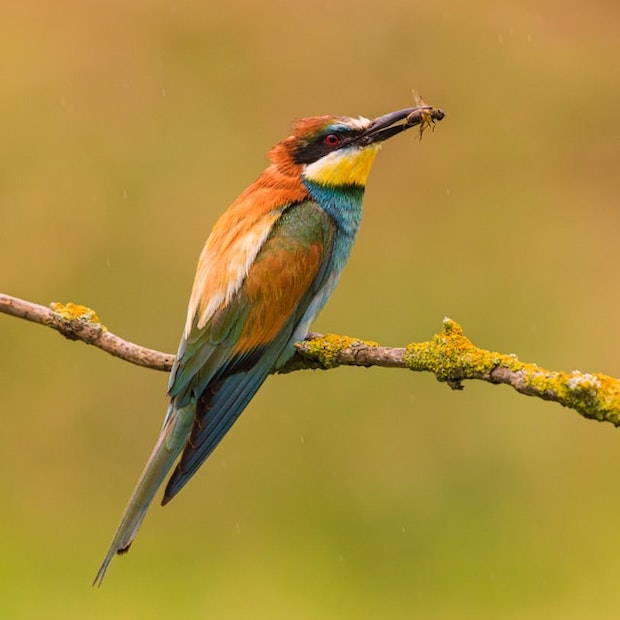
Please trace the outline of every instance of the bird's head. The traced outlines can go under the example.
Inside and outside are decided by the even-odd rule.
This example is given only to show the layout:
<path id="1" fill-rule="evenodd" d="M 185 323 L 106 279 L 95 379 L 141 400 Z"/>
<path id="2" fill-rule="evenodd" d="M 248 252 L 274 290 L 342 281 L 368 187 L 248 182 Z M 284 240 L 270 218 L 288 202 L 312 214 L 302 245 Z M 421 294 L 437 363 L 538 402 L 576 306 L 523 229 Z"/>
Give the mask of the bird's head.
<path id="1" fill-rule="evenodd" d="M 268 155 L 277 166 L 294 171 L 305 180 L 325 186 L 337 187 L 342 186 L 357 186 L 364 187 L 375 157 L 383 141 L 411 127 L 443 119 L 443 111 L 425 106 L 399 110 L 371 120 L 363 117 L 323 116 L 311 117 L 298 120 L 291 135 L 273 148 Z"/>

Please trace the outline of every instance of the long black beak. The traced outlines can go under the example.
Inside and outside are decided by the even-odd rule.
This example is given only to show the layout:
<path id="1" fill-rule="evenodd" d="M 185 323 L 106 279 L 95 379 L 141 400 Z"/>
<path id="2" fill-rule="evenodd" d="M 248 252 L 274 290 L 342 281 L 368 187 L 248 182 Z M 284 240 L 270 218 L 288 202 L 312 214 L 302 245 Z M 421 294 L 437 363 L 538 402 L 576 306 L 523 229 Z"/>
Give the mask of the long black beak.
<path id="1" fill-rule="evenodd" d="M 441 120 L 445 117 L 445 113 L 441 110 L 428 106 L 418 106 L 400 110 L 383 115 L 373 120 L 369 128 L 364 132 L 360 138 L 365 144 L 380 142 L 400 133 L 409 128 L 418 125 L 428 125 Z M 400 121 L 405 121 L 398 125 Z"/>

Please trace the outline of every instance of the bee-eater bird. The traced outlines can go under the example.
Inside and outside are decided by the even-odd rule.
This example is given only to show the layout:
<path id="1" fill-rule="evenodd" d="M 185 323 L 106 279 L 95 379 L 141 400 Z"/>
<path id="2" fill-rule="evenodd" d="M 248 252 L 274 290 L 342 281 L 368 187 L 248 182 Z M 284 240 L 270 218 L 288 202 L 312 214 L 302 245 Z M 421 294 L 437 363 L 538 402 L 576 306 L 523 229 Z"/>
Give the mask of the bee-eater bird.
<path id="1" fill-rule="evenodd" d="M 165 489 L 162 505 L 167 504 L 183 487 L 218 444 L 268 376 L 294 355 L 294 343 L 305 338 L 309 327 L 335 287 L 352 248 L 360 224 L 365 184 L 381 142 L 417 124 L 421 129 L 444 116 L 442 110 L 421 106 L 389 113 L 375 119 L 323 116 L 301 119 L 295 124 L 293 133 L 267 153 L 272 163 L 233 203 L 215 225 L 200 256 L 188 308 L 186 324 L 169 380 L 170 402 L 159 438 L 133 493 L 94 583 L 100 584 L 114 555 L 128 550 L 160 485 L 180 456 Z"/>

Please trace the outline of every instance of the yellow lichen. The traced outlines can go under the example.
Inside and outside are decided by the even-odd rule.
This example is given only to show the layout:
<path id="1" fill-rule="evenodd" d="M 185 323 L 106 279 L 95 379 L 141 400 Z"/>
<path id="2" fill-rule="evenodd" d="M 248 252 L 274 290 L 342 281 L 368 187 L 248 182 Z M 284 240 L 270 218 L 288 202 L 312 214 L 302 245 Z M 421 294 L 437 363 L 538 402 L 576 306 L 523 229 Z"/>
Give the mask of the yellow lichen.
<path id="1" fill-rule="evenodd" d="M 66 303 L 56 302 L 50 303 L 50 309 L 61 318 L 66 321 L 78 321 L 99 326 L 103 331 L 107 331 L 107 329 L 102 323 L 95 310 L 88 307 L 70 302 Z"/>
<path id="2" fill-rule="evenodd" d="M 609 422 L 620 427 L 620 381 L 606 375 L 582 373 L 576 370 L 570 373 L 550 371 L 532 363 L 520 362 L 516 356 L 483 350 L 473 345 L 464 335 L 460 326 L 449 319 L 444 319 L 444 330 L 428 342 L 410 344 L 406 350 L 405 365 L 412 370 L 433 372 L 439 380 L 447 382 L 453 387 L 460 387 L 460 381 L 468 379 L 480 379 L 511 385 L 521 393 L 555 401 L 578 412 L 585 417 Z"/>
<path id="3" fill-rule="evenodd" d="M 380 346 L 375 342 L 362 340 L 349 337 L 332 334 L 327 334 L 307 341 L 307 353 L 312 359 L 316 359 L 326 369 L 337 367 L 339 365 L 338 358 L 340 352 L 348 348 L 364 346 L 365 347 L 375 347 Z"/>
<path id="4" fill-rule="evenodd" d="M 463 335 L 463 331 L 459 324 L 447 318 L 444 321 L 444 330 L 439 334 L 435 335 L 431 341 L 420 343 L 413 343 L 407 346 L 405 356 L 405 365 L 412 370 L 432 370 L 440 381 L 458 381 L 471 375 L 483 373 L 493 368 L 497 363 L 498 354 L 483 350 L 476 347 Z"/>

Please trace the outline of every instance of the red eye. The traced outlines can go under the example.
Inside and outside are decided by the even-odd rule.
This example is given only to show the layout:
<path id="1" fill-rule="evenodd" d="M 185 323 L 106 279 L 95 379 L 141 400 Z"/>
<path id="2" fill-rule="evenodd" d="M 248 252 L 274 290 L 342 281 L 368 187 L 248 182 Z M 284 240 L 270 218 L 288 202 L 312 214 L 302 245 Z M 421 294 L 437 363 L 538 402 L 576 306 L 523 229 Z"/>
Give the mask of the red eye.
<path id="1" fill-rule="evenodd" d="M 333 133 L 329 133 L 331 134 L 326 135 L 324 139 L 324 143 L 329 146 L 334 146 L 338 145 L 341 141 L 341 136 L 338 136 L 340 135 Z"/>

